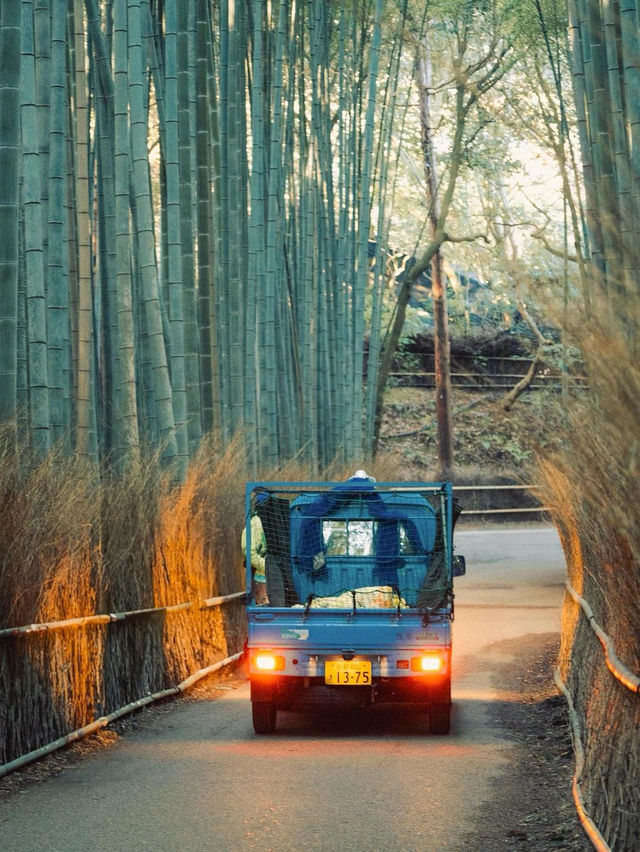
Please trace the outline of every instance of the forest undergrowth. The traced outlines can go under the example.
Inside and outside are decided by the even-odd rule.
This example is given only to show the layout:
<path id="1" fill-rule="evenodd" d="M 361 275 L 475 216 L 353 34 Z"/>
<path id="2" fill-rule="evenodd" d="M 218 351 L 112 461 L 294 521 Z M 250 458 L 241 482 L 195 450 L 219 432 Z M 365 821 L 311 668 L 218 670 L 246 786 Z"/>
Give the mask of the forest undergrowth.
<path id="1" fill-rule="evenodd" d="M 452 392 L 454 447 L 454 481 L 458 484 L 490 481 L 492 477 L 510 476 L 525 481 L 531 481 L 538 453 L 553 450 L 562 440 L 563 417 L 559 391 L 533 391 L 523 394 L 509 412 L 504 411 L 500 403 L 503 395 L 495 391 L 470 391 L 453 387 Z M 433 389 L 398 387 L 387 391 L 385 412 L 382 425 L 380 446 L 383 453 L 395 453 L 403 472 L 419 480 L 432 478 L 437 470 L 435 398 Z"/>

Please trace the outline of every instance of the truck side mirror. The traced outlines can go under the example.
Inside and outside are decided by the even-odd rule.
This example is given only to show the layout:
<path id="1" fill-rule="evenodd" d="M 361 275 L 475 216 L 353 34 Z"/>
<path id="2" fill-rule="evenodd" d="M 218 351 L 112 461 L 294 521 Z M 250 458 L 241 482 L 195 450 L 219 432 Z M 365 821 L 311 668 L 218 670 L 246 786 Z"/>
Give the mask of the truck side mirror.
<path id="1" fill-rule="evenodd" d="M 453 577 L 465 576 L 466 571 L 466 564 L 465 557 L 461 555 L 454 555 L 452 563 L 452 573 Z"/>

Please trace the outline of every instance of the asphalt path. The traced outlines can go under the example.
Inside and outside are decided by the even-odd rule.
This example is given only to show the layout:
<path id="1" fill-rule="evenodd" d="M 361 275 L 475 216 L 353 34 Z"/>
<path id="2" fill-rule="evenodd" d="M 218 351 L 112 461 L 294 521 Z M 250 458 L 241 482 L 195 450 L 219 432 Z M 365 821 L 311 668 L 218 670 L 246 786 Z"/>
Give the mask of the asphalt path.
<path id="1" fill-rule="evenodd" d="M 279 713 L 277 734 L 264 738 L 253 733 L 247 684 L 216 689 L 207 697 L 193 702 L 178 702 L 146 717 L 137 729 L 40 784 L 28 785 L 0 801 L 0 850 L 15 852 L 94 850 L 305 850 L 404 850 L 459 850 L 482 805 L 499 793 L 502 769 L 513 759 L 514 747 L 496 720 L 496 667 L 514 659 L 510 644 L 559 630 L 565 561 L 554 529 L 545 526 L 457 531 L 457 551 L 467 557 L 467 576 L 456 581 L 456 616 L 454 624 L 453 720 L 451 736 L 431 736 L 425 713 L 409 708 L 380 706 L 357 712 L 312 714 Z"/>

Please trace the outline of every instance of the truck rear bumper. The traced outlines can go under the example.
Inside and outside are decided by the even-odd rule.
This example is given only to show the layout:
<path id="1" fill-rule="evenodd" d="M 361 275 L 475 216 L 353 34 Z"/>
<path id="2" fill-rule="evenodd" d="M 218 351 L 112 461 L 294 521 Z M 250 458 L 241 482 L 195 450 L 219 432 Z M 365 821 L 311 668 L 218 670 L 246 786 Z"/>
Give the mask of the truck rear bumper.
<path id="1" fill-rule="evenodd" d="M 450 673 L 434 676 L 412 676 L 401 678 L 378 678 L 369 686 L 335 686 L 327 685 L 322 678 L 304 678 L 257 675 L 251 676 L 251 700 L 273 702 L 279 710 L 296 709 L 304 709 L 315 706 L 329 705 L 346 707 L 363 706 L 382 703 L 432 704 L 450 701 Z"/>

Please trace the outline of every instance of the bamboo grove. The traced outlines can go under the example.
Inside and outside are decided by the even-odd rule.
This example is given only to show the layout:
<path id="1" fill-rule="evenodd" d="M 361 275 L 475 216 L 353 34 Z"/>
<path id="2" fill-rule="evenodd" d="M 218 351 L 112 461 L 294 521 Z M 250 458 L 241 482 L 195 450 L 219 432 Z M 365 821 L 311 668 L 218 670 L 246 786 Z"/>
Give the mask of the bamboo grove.
<path id="1" fill-rule="evenodd" d="M 381 263 L 368 249 L 384 234 L 386 175 L 406 3 L 395 4 L 391 20 L 381 0 L 341 4 L 319 0 L 192 0 L 18 0 L 0 6 L 0 157 L 2 168 L 0 207 L 0 416 L 16 423 L 16 442 L 41 454 L 54 445 L 122 467 L 148 446 L 183 474 L 204 433 L 217 432 L 225 442 L 241 431 L 254 468 L 298 455 L 317 468 L 336 458 L 357 456 L 373 438 L 364 413 L 373 410 L 380 334 L 375 330 L 365 359 L 365 302 L 374 325 L 380 321 Z"/>
<path id="2" fill-rule="evenodd" d="M 596 622 L 606 624 L 619 655 L 634 672 L 640 670 L 640 620 L 638 616 L 640 525 L 636 505 L 640 379 L 637 356 L 640 325 L 640 155 L 640 5 L 634 0 L 572 0 L 568 3 L 573 83 L 584 180 L 586 234 L 583 259 L 578 254 L 579 287 L 567 308 L 569 329 L 580 347 L 591 390 L 589 401 L 571 415 L 563 453 L 556 459 L 551 498 L 557 507 L 553 515 L 564 543 L 570 580 L 594 609 Z M 611 849 L 635 849 L 640 828 L 637 793 L 640 776 L 640 710 L 637 697 L 613 683 L 594 633 L 572 599 L 566 599 L 560 665 L 580 718 L 585 758 L 581 780 L 586 808 Z"/>
<path id="3" fill-rule="evenodd" d="M 582 157 L 586 203 L 585 217 L 588 231 L 588 256 L 592 265 L 591 286 L 605 291 L 617 310 L 624 310 L 623 300 L 638 287 L 638 240 L 640 233 L 640 44 L 638 26 L 639 6 L 631 0 L 620 0 L 614 3 L 590 3 L 585 0 L 571 0 L 568 4 L 573 63 L 572 74 Z"/>

